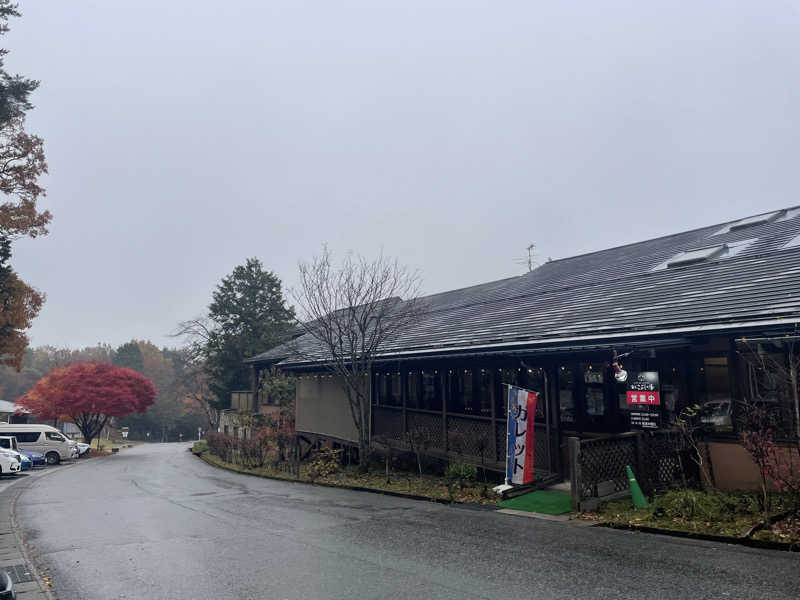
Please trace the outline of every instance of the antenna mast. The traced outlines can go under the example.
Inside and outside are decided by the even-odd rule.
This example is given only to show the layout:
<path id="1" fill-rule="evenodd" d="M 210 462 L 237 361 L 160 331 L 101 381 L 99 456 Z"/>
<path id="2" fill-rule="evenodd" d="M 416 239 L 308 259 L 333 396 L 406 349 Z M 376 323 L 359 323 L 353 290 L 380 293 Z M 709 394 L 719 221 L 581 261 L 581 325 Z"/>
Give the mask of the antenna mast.
<path id="1" fill-rule="evenodd" d="M 535 266 L 535 243 L 531 243 L 526 247 L 527 253 L 527 263 L 529 272 L 533 270 Z"/>

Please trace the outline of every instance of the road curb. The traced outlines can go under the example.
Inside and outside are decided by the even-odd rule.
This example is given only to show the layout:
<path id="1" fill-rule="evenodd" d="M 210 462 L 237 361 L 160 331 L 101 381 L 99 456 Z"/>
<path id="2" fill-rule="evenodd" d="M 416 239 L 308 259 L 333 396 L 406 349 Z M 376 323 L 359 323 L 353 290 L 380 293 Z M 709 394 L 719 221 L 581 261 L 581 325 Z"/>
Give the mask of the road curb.
<path id="1" fill-rule="evenodd" d="M 192 452 L 193 455 L 199 458 L 207 465 L 227 471 L 259 478 L 305 485 L 364 492 L 419 501 L 453 506 L 460 508 L 467 508 L 475 510 L 498 511 L 497 507 L 493 505 L 453 501 L 441 498 L 437 498 L 378 489 L 344 484 L 336 484 L 321 482 L 313 482 L 254 473 L 218 464 L 207 460 L 203 453 L 199 454 Z"/>
<path id="2" fill-rule="evenodd" d="M 41 479 L 55 473 L 75 466 L 80 463 L 75 462 L 68 465 L 64 465 L 56 469 L 50 468 L 45 472 L 31 479 L 22 479 L 14 482 L 0 492 L 0 504 L 5 504 L 8 508 L 8 515 L 11 532 L 14 537 L 14 547 L 20 554 L 33 580 L 39 588 L 37 597 L 41 598 L 43 594 L 49 600 L 58 600 L 54 590 L 45 582 L 45 578 L 32 554 L 31 550 L 24 538 L 16 516 L 16 505 L 21 494 Z M 22 599 L 28 596 L 26 592 L 20 591 L 17 596 Z"/>
<path id="3" fill-rule="evenodd" d="M 715 542 L 725 544 L 742 546 L 762 549 L 777 550 L 787 552 L 800 552 L 800 544 L 796 543 L 787 544 L 769 541 L 698 533 L 627 524 L 611 523 L 601 523 L 594 524 L 595 527 L 603 527 L 612 529 L 630 531 L 681 538 Z"/>

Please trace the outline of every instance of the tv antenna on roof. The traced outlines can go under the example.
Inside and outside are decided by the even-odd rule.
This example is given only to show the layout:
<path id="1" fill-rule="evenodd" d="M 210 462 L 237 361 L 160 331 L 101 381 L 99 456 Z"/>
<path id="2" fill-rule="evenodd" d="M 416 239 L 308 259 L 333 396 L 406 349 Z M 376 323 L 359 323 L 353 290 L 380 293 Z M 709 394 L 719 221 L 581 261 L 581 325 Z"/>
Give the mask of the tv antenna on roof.
<path id="1" fill-rule="evenodd" d="M 514 261 L 518 264 L 527 264 L 528 272 L 532 271 L 537 265 L 535 258 L 535 243 L 530 243 L 526 248 L 527 256 Z"/>

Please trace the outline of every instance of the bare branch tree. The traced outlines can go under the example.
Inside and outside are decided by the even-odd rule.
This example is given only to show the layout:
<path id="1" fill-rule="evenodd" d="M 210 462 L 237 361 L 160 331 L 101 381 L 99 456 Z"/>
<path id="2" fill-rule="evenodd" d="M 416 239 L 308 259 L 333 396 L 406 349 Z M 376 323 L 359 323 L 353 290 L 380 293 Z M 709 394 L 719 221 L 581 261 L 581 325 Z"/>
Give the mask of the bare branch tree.
<path id="1" fill-rule="evenodd" d="M 739 353 L 745 361 L 758 371 L 774 379 L 776 383 L 789 388 L 792 405 L 792 413 L 793 427 L 783 432 L 793 436 L 800 449 L 800 336 L 796 333 L 782 337 L 746 339 L 739 340 L 741 349 Z M 769 352 L 764 346 L 773 346 L 778 352 Z"/>
<path id="2" fill-rule="evenodd" d="M 188 345 L 178 351 L 177 356 L 175 375 L 176 394 L 182 394 L 186 397 L 190 398 L 201 406 L 205 412 L 210 427 L 216 428 L 219 422 L 219 411 L 212 405 L 216 398 L 210 389 L 204 367 L 202 352 L 198 351 L 197 341 L 191 341 Z"/>
<path id="3" fill-rule="evenodd" d="M 393 346 L 401 334 L 421 316 L 421 304 L 417 298 L 419 289 L 419 275 L 382 254 L 372 260 L 348 254 L 339 265 L 333 265 L 330 251 L 324 246 L 323 252 L 309 263 L 300 263 L 300 286 L 293 296 L 299 309 L 300 325 L 306 334 L 289 344 L 293 353 L 305 361 L 318 363 L 335 376 L 346 393 L 353 421 L 359 436 L 359 458 L 362 468 L 366 467 L 369 450 L 370 387 L 369 380 L 373 365 L 382 352 Z"/>

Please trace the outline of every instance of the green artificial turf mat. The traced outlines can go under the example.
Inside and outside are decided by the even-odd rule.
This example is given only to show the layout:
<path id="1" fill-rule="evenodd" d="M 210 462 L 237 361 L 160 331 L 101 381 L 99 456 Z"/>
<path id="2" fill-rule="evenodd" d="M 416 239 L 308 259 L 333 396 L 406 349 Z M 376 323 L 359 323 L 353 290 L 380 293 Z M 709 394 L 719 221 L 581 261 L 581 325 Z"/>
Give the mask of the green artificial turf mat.
<path id="1" fill-rule="evenodd" d="M 565 514 L 571 512 L 571 500 L 569 495 L 563 493 L 540 490 L 538 490 L 500 502 L 498 506 L 502 508 L 518 510 L 553 515 Z"/>

